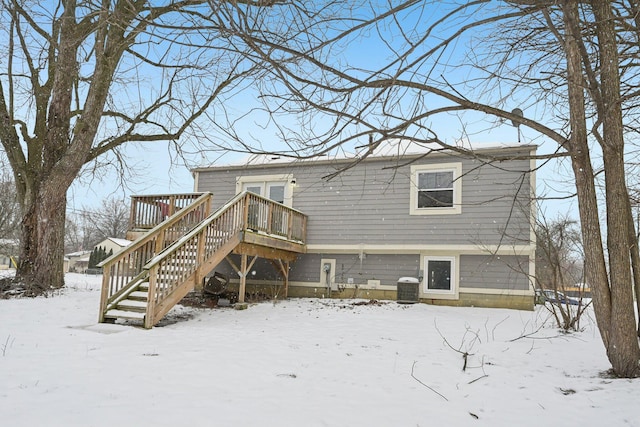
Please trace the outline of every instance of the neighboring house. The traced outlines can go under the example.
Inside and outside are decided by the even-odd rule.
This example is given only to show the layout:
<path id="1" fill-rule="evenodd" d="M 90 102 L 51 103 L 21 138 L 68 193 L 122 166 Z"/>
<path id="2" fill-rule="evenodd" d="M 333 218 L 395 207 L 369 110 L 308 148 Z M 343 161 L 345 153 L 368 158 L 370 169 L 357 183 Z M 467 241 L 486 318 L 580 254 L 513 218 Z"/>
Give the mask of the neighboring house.
<path id="1" fill-rule="evenodd" d="M 65 258 L 68 259 L 68 271 L 72 272 L 81 273 L 85 273 L 88 267 L 91 251 L 80 251 L 76 252 L 65 254 Z"/>
<path id="2" fill-rule="evenodd" d="M 462 157 L 452 152 L 406 152 L 407 147 L 397 145 L 358 162 L 348 159 L 322 159 L 310 161 L 293 161 L 277 157 L 255 156 L 243 164 L 194 168 L 195 191 L 211 191 L 214 195 L 214 208 L 218 208 L 239 192 L 248 190 L 288 205 L 308 215 L 307 236 L 307 252 L 290 265 L 289 296 L 395 298 L 398 278 L 413 277 L 419 279 L 419 297 L 421 301 L 437 304 L 520 308 L 531 309 L 534 304 L 534 289 L 531 279 L 535 270 L 535 238 L 531 224 L 535 213 L 532 204 L 535 186 L 535 161 L 528 158 L 537 148 L 531 145 L 503 146 L 476 150 L 474 158 Z M 272 266 L 266 260 L 257 260 L 249 276 L 248 284 L 273 286 L 280 280 Z M 238 277 L 227 261 L 223 261 L 215 270 L 232 278 Z M 502 161 L 491 161 L 489 156 L 499 156 Z"/>
<path id="3" fill-rule="evenodd" d="M 19 243 L 17 240 L 9 239 L 0 239 L 0 270 L 13 269 L 17 267 L 17 259 L 19 248 Z"/>
<path id="4" fill-rule="evenodd" d="M 114 254 L 133 243 L 129 240 L 120 238 L 109 237 L 94 246 L 97 248 L 103 248 L 107 254 L 112 250 Z"/>

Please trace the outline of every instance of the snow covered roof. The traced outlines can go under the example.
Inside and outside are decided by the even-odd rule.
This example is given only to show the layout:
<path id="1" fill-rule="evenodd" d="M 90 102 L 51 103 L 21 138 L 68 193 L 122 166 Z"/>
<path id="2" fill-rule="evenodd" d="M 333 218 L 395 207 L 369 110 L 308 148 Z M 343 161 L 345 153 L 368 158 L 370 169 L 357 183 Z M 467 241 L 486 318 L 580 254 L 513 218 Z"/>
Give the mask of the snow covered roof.
<path id="1" fill-rule="evenodd" d="M 66 257 L 71 258 L 80 257 L 87 254 L 91 253 L 91 251 L 78 251 L 76 252 L 65 254 Z"/>
<path id="2" fill-rule="evenodd" d="M 109 237 L 108 240 L 110 240 L 116 244 L 121 247 L 125 247 L 130 245 L 133 242 L 131 241 L 126 239 Z"/>
<path id="3" fill-rule="evenodd" d="M 252 154 L 238 160 L 223 164 L 215 164 L 192 169 L 192 171 L 204 170 L 212 168 L 239 167 L 278 164 L 312 162 L 334 160 L 351 160 L 361 158 L 367 155 L 368 158 L 398 157 L 419 155 L 434 152 L 444 152 L 450 154 L 455 152 L 436 143 L 422 143 L 409 140 L 396 140 L 385 141 L 376 147 L 373 152 L 369 153 L 369 147 L 365 146 L 354 153 L 342 151 L 332 154 L 323 155 L 308 159 L 299 159 L 283 154 Z M 455 147 L 463 149 L 473 149 L 477 151 L 486 151 L 500 149 L 513 148 L 530 149 L 536 146 L 513 143 L 502 143 L 484 144 L 475 146 L 465 139 L 455 143 Z"/>

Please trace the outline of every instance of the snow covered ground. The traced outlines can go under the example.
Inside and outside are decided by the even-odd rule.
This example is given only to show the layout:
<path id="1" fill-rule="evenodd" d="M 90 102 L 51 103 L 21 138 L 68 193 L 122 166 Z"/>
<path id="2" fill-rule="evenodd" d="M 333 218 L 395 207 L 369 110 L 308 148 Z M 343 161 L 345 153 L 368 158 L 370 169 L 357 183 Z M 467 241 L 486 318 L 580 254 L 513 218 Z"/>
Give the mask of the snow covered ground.
<path id="1" fill-rule="evenodd" d="M 175 308 L 170 315 L 177 322 L 147 330 L 119 325 L 97 324 L 100 277 L 68 274 L 67 288 L 50 298 L 0 300 L 0 424 L 7 426 L 469 426 L 640 426 L 640 382 L 601 376 L 609 367 L 593 320 L 585 318 L 583 332 L 566 336 L 557 332 L 543 307 L 534 312 L 493 309 L 441 307 L 426 305 L 399 305 L 391 301 L 380 305 L 356 305 L 354 300 L 293 299 L 285 302 L 252 304 L 248 310 Z M 469 353 L 465 372 L 463 355 L 448 346 Z"/>

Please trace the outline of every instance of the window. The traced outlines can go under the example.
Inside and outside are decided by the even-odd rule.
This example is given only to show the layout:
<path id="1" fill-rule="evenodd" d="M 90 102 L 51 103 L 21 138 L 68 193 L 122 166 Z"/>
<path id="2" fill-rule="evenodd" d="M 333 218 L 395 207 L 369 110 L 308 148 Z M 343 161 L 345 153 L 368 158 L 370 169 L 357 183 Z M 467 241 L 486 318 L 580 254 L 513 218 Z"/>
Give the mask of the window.
<path id="1" fill-rule="evenodd" d="M 293 177 L 290 175 L 265 175 L 261 176 L 248 176 L 238 177 L 236 181 L 236 194 L 245 191 L 249 191 L 290 207 L 292 206 L 292 186 Z"/>
<path id="2" fill-rule="evenodd" d="M 292 196 L 294 184 L 294 180 L 291 174 L 284 175 L 274 175 L 244 176 L 236 178 L 236 194 L 244 191 L 248 191 L 292 208 Z M 287 235 L 288 231 L 287 229 L 289 222 L 289 213 L 284 210 L 268 210 L 260 204 L 253 204 L 249 206 L 248 221 L 252 228 L 270 233 L 281 235 Z"/>
<path id="3" fill-rule="evenodd" d="M 437 171 L 435 172 L 420 172 L 417 174 L 418 184 L 418 208 L 449 207 L 453 206 L 453 171 Z"/>
<path id="4" fill-rule="evenodd" d="M 267 188 L 268 198 L 279 203 L 284 203 L 285 197 L 285 185 L 287 184 L 281 183 L 266 183 Z"/>
<path id="5" fill-rule="evenodd" d="M 425 165 L 415 165 L 411 167 L 411 181 L 410 214 L 415 215 L 444 214 L 457 214 L 461 213 L 461 163 L 451 163 L 449 164 Z"/>
<path id="6" fill-rule="evenodd" d="M 457 289 L 456 284 L 456 265 L 454 257 L 425 257 L 424 272 L 425 270 L 424 285 L 424 292 L 431 294 L 455 294 Z"/>

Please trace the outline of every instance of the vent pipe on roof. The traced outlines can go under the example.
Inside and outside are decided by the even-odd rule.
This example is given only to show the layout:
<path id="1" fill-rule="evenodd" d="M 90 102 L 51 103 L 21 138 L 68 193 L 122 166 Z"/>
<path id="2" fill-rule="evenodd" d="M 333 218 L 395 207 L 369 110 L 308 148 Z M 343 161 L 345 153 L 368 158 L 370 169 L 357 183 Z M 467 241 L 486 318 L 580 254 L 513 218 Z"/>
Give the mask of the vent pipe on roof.
<path id="1" fill-rule="evenodd" d="M 516 120 L 512 120 L 512 125 L 517 128 L 518 139 L 518 143 L 521 143 L 520 123 L 520 122 Z M 523 111 L 519 108 L 514 108 L 511 113 L 516 116 L 521 117 L 523 117 Z"/>

